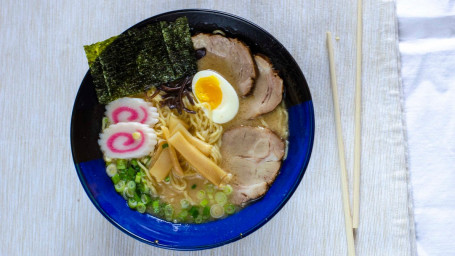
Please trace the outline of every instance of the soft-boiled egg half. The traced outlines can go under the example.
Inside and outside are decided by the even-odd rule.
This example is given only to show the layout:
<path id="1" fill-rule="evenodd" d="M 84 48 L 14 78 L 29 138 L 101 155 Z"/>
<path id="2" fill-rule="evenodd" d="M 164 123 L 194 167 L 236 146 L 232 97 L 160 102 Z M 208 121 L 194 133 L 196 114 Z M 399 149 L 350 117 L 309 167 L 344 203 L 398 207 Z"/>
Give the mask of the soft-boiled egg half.
<path id="1" fill-rule="evenodd" d="M 239 110 L 239 100 L 236 92 L 230 83 L 218 73 L 212 70 L 202 70 L 195 74 L 192 81 L 192 91 L 198 102 L 202 104 L 205 113 L 213 122 L 221 124 L 221 123 L 225 123 L 233 119 Z"/>

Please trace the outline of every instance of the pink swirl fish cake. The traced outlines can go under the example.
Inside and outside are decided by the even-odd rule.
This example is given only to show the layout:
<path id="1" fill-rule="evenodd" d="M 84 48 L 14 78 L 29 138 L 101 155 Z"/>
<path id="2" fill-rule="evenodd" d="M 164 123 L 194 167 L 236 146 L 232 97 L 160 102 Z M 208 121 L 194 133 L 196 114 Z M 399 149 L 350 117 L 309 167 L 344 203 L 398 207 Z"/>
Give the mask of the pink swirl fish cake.
<path id="1" fill-rule="evenodd" d="M 149 103 L 142 99 L 136 98 L 132 98 L 124 97 L 111 102 L 106 107 L 106 115 L 109 119 L 110 123 L 114 124 L 122 122 L 136 122 L 153 126 L 158 122 L 158 117 L 159 115 L 156 108 Z"/>
<path id="2" fill-rule="evenodd" d="M 130 122 L 126 123 L 120 123 L 111 125 L 101 133 L 98 142 L 105 156 L 112 158 L 126 159 L 143 157 L 149 154 L 153 151 L 157 141 L 157 137 L 153 128 L 150 128 L 147 124 L 143 124 L 136 122 Z"/>

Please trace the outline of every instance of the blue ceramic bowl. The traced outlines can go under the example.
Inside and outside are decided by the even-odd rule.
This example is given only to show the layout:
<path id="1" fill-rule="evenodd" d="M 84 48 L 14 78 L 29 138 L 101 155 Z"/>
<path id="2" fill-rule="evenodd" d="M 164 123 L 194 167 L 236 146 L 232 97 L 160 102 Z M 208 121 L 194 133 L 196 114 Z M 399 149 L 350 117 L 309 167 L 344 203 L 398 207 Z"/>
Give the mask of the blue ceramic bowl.
<path id="1" fill-rule="evenodd" d="M 146 214 L 142 214 L 129 208 L 124 200 L 115 190 L 112 182 L 105 172 L 105 165 L 97 141 L 101 126 L 101 121 L 106 107 L 98 103 L 90 73 L 88 72 L 83 80 L 77 95 L 73 109 L 71 125 L 71 145 L 75 166 L 82 185 L 90 199 L 103 216 L 119 229 L 140 241 L 162 248 L 177 250 L 199 250 L 217 247 L 240 239 L 250 234 L 265 224 L 281 209 L 295 191 L 304 174 L 310 158 L 314 136 L 314 112 L 308 85 L 298 65 L 288 51 L 270 34 L 258 26 L 248 21 L 230 14 L 209 10 L 196 10 L 192 9 L 169 12 L 147 19 L 133 27 L 141 27 L 147 24 L 162 20 L 172 21 L 181 16 L 187 16 L 193 33 L 202 32 L 210 32 L 216 29 L 220 29 L 226 32 L 227 36 L 238 38 L 249 45 L 253 53 L 262 53 L 269 57 L 284 80 L 286 105 L 289 113 L 289 145 L 287 158 L 283 163 L 280 173 L 264 197 L 237 213 L 224 219 L 202 224 L 174 224 Z"/>

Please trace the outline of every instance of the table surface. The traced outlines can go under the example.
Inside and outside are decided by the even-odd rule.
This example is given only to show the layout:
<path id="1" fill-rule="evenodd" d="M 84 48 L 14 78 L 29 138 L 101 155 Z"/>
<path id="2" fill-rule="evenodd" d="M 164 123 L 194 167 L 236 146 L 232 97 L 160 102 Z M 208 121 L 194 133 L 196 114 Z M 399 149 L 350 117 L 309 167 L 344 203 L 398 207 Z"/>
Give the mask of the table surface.
<path id="1" fill-rule="evenodd" d="M 331 30 L 342 39 L 335 45 L 339 55 L 340 84 L 354 77 L 352 63 L 344 60 L 352 59 L 353 53 L 342 52 L 347 48 L 351 49 L 355 32 L 355 19 L 346 14 L 357 8 L 347 6 L 342 0 L 329 4 L 318 1 L 283 0 L 278 9 L 266 1 L 186 1 L 145 1 L 140 3 L 99 1 L 57 1 L 49 0 L 37 3 L 32 1 L 2 1 L 0 12 L 0 119 L 3 123 L 0 133 L 0 206 L 0 226 L 4 231 L 0 237 L 0 255 L 43 255 L 56 254 L 79 255 L 124 255 L 149 254 L 170 255 L 189 254 L 154 248 L 139 242 L 119 231 L 100 215 L 86 195 L 79 182 L 72 161 L 69 140 L 70 114 L 78 87 L 87 69 L 82 45 L 99 41 L 119 33 L 137 22 L 161 12 L 177 9 L 202 7 L 230 12 L 253 21 L 275 35 L 296 58 L 309 82 L 316 108 L 317 128 L 327 132 L 316 134 L 316 146 L 307 174 L 291 200 L 269 223 L 253 234 L 235 243 L 212 250 L 192 253 L 198 255 L 341 255 L 346 251 L 340 200 L 333 195 L 339 197 L 338 176 L 332 177 L 332 170 L 338 167 L 329 85 L 328 66 L 324 41 L 326 30 Z M 389 220 L 371 218 L 372 227 L 360 229 L 359 255 L 411 255 L 413 244 L 413 223 L 407 223 L 412 214 L 407 206 L 398 206 L 398 202 L 407 202 L 406 173 L 393 172 L 392 177 L 402 181 L 389 183 L 390 191 L 378 190 L 374 183 L 368 183 L 373 189 L 369 198 L 391 198 L 385 205 L 392 209 L 395 217 Z M 414 159 L 424 157 L 426 152 L 416 151 L 420 123 L 414 126 L 412 120 L 422 112 L 413 109 L 412 98 L 406 92 L 415 85 L 412 78 L 416 73 L 406 72 L 406 55 L 402 53 L 405 108 L 408 127 L 410 168 L 411 174 L 421 163 Z M 439 230 L 427 230 L 430 222 L 416 211 L 417 229 L 417 244 L 421 255 L 445 255 L 455 251 L 442 236 L 433 237 Z M 409 17 L 412 0 L 399 0 L 398 5 L 399 18 Z M 394 40 L 374 43 L 373 36 L 365 39 L 380 50 L 393 51 Z M 344 125 L 346 145 L 353 144 L 352 125 Z M 395 22 L 385 8 L 373 18 Z M 434 249 L 425 240 L 445 245 L 446 251 Z M 381 206 L 372 206 L 371 210 L 385 216 L 391 212 L 381 210 Z M 423 201 L 416 196 L 415 209 L 426 209 Z M 399 157 L 395 158 L 394 169 L 399 170 L 404 166 Z M 342 115 L 350 112 L 354 105 L 345 103 Z M 308 191 L 320 190 L 319 194 L 309 201 Z M 301 211 L 309 202 L 314 207 L 313 211 Z M 400 93 L 392 91 L 383 95 L 398 98 Z M 342 87 L 339 92 L 349 98 L 350 91 Z M 389 6 L 390 1 L 377 1 L 379 7 Z M 367 10 L 373 10 L 373 1 L 365 1 Z M 400 19 L 400 33 L 408 31 L 403 23 Z M 290 25 L 286 34 L 282 30 L 281 23 Z M 399 126 L 394 129 L 392 136 L 401 134 Z M 372 146 L 383 145 L 384 141 L 375 140 Z M 398 66 L 391 65 L 391 72 L 398 73 Z M 400 148 L 405 145 L 398 145 L 397 155 L 404 155 Z M 447 158 L 453 157 L 454 149 L 452 145 Z M 453 11 L 454 5 L 451 0 L 447 7 Z M 443 217 L 439 224 L 442 229 L 445 223 Z M 379 222 L 382 228 L 376 228 L 374 221 Z M 379 53 L 377 63 L 384 61 Z M 408 40 L 400 36 L 401 44 Z M 415 187 L 414 196 L 420 193 Z"/>

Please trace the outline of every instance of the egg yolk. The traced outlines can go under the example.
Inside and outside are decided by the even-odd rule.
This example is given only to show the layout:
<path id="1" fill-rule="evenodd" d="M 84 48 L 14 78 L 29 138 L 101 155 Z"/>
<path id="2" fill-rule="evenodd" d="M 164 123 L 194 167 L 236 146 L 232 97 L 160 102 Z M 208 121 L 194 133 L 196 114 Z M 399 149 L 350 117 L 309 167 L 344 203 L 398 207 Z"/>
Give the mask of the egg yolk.
<path id="1" fill-rule="evenodd" d="M 219 84 L 219 80 L 214 75 L 206 77 L 199 78 L 195 85 L 195 90 L 196 96 L 201 103 L 207 103 L 211 106 L 210 107 L 212 110 L 218 107 L 220 104 L 222 100 L 222 92 Z"/>

